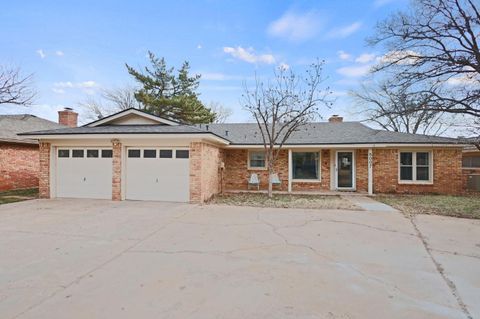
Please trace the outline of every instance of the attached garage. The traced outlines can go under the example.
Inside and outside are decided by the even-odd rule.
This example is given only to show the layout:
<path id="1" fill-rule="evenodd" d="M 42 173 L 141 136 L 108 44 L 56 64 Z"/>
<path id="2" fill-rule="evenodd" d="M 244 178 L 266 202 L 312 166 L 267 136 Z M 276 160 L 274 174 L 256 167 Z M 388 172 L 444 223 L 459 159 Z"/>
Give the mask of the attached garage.
<path id="1" fill-rule="evenodd" d="M 188 202 L 190 199 L 189 182 L 189 150 L 169 147 L 165 147 L 157 148 L 153 147 L 143 148 L 131 147 L 127 149 L 125 183 L 125 198 L 132 200 L 150 200 L 180 202 Z"/>
<path id="2" fill-rule="evenodd" d="M 75 198 L 111 199 L 112 195 L 112 148 L 83 148 L 79 147 L 71 148 L 58 147 L 56 154 L 56 197 Z"/>

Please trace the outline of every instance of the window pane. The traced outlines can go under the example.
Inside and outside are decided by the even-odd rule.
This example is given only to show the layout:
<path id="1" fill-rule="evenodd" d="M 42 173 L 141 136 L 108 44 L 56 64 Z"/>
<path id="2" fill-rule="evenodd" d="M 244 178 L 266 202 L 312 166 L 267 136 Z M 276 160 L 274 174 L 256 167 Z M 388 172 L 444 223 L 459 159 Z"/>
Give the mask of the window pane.
<path id="1" fill-rule="evenodd" d="M 99 154 L 99 151 L 97 150 L 87 150 L 87 158 L 98 158 Z"/>
<path id="2" fill-rule="evenodd" d="M 84 150 L 72 150 L 72 157 L 77 158 L 83 158 L 84 156 Z"/>
<path id="3" fill-rule="evenodd" d="M 187 150 L 176 150 L 176 158 L 189 158 L 189 151 Z"/>
<path id="4" fill-rule="evenodd" d="M 429 153 L 427 152 L 417 152 L 416 155 L 416 166 L 421 165 L 426 166 L 424 165 L 429 165 Z"/>
<path id="5" fill-rule="evenodd" d="M 159 153 L 159 157 L 162 158 L 172 158 L 173 154 L 172 150 L 160 150 Z"/>
<path id="6" fill-rule="evenodd" d="M 400 164 L 403 165 L 412 165 L 412 153 L 410 152 L 401 152 L 400 155 Z"/>
<path id="7" fill-rule="evenodd" d="M 471 167 L 476 167 L 480 168 L 480 156 L 474 156 L 473 158 L 472 156 Z"/>
<path id="8" fill-rule="evenodd" d="M 462 167 L 480 168 L 480 156 L 467 156 L 462 159 Z"/>
<path id="9" fill-rule="evenodd" d="M 59 149 L 58 152 L 58 157 L 61 158 L 68 158 L 70 155 L 70 150 L 66 149 Z"/>
<path id="10" fill-rule="evenodd" d="M 401 167 L 400 170 L 400 179 L 403 180 L 412 180 L 413 178 L 413 171 L 412 167 Z"/>
<path id="11" fill-rule="evenodd" d="M 295 179 L 319 179 L 319 169 L 318 165 L 319 159 L 319 152 L 294 152 L 292 155 L 293 177 Z"/>
<path id="12" fill-rule="evenodd" d="M 131 158 L 139 158 L 140 156 L 140 150 L 136 149 L 130 149 L 132 150 L 128 150 L 128 157 Z"/>
<path id="13" fill-rule="evenodd" d="M 429 179 L 429 167 L 417 167 L 417 180 L 424 181 L 428 181 Z"/>
<path id="14" fill-rule="evenodd" d="M 265 166 L 265 152 L 250 152 L 249 154 L 250 158 L 249 163 L 250 161 L 250 167 L 259 168 L 264 168 Z"/>
<path id="15" fill-rule="evenodd" d="M 152 150 L 148 149 L 150 150 L 144 150 L 143 153 L 143 157 L 146 158 L 156 158 L 156 150 Z"/>
<path id="16" fill-rule="evenodd" d="M 113 151 L 111 150 L 102 150 L 101 152 L 102 158 L 112 158 L 113 154 Z"/>

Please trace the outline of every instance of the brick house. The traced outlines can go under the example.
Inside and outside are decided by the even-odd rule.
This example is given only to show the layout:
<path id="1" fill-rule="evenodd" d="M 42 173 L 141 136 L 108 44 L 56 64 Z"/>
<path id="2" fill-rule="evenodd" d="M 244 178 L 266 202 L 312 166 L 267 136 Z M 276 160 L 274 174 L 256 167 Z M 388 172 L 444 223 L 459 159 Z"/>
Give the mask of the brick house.
<path id="1" fill-rule="evenodd" d="M 40 130 L 64 128 L 66 126 L 28 114 L 18 114 L 16 115 L 0 115 L 0 191 L 38 187 L 39 161 L 39 145 L 37 140 L 27 138 L 18 136 L 18 133 L 36 130 Z"/>
<path id="2" fill-rule="evenodd" d="M 128 109 L 80 127 L 33 132 L 23 135 L 40 141 L 40 195 L 44 198 L 63 197 L 173 201 L 184 202 L 203 202 L 220 191 L 247 190 L 249 176 L 254 173 L 260 177 L 260 189 L 266 189 L 268 179 L 261 135 L 254 123 L 230 124 L 186 125 L 145 113 L 135 109 Z M 462 145 L 455 139 L 375 130 L 357 122 L 343 122 L 342 117 L 334 116 L 327 122 L 309 123 L 293 134 L 282 149 L 275 170 L 281 182 L 275 189 L 288 192 L 303 191 L 353 191 L 369 193 L 430 193 L 457 194 L 462 192 Z"/>
<path id="3" fill-rule="evenodd" d="M 468 145 L 463 149 L 462 158 L 462 169 L 464 185 L 464 189 L 468 192 L 480 192 L 480 150 L 476 146 L 472 145 Z M 473 137 L 470 141 L 473 142 Z"/>

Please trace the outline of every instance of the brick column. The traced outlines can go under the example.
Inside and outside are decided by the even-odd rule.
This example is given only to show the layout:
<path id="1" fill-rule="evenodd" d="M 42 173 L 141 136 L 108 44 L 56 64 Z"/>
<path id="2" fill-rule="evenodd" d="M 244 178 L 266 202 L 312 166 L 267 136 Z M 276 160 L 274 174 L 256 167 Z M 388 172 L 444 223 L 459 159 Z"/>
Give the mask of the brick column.
<path id="1" fill-rule="evenodd" d="M 39 147 L 39 198 L 47 199 L 50 198 L 50 156 L 51 144 L 49 143 L 40 142 Z"/>
<path id="2" fill-rule="evenodd" d="M 113 148 L 112 155 L 112 200 L 117 201 L 121 200 L 121 185 L 122 163 L 122 145 L 118 139 L 115 139 L 111 141 L 112 143 L 112 150 Z"/>
<path id="3" fill-rule="evenodd" d="M 195 203 L 200 203 L 202 200 L 202 188 L 201 190 L 202 184 L 202 142 L 191 142 L 190 145 L 189 157 L 190 165 L 190 202 Z"/>

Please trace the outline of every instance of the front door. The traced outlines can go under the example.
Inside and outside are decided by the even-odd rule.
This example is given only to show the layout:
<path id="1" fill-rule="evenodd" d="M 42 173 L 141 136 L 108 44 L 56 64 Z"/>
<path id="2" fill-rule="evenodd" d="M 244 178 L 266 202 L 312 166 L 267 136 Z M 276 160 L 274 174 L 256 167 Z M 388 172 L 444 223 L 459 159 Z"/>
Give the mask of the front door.
<path id="1" fill-rule="evenodd" d="M 337 174 L 336 178 L 337 184 L 337 189 L 354 189 L 354 155 L 352 151 L 338 151 L 336 156 Z"/>

